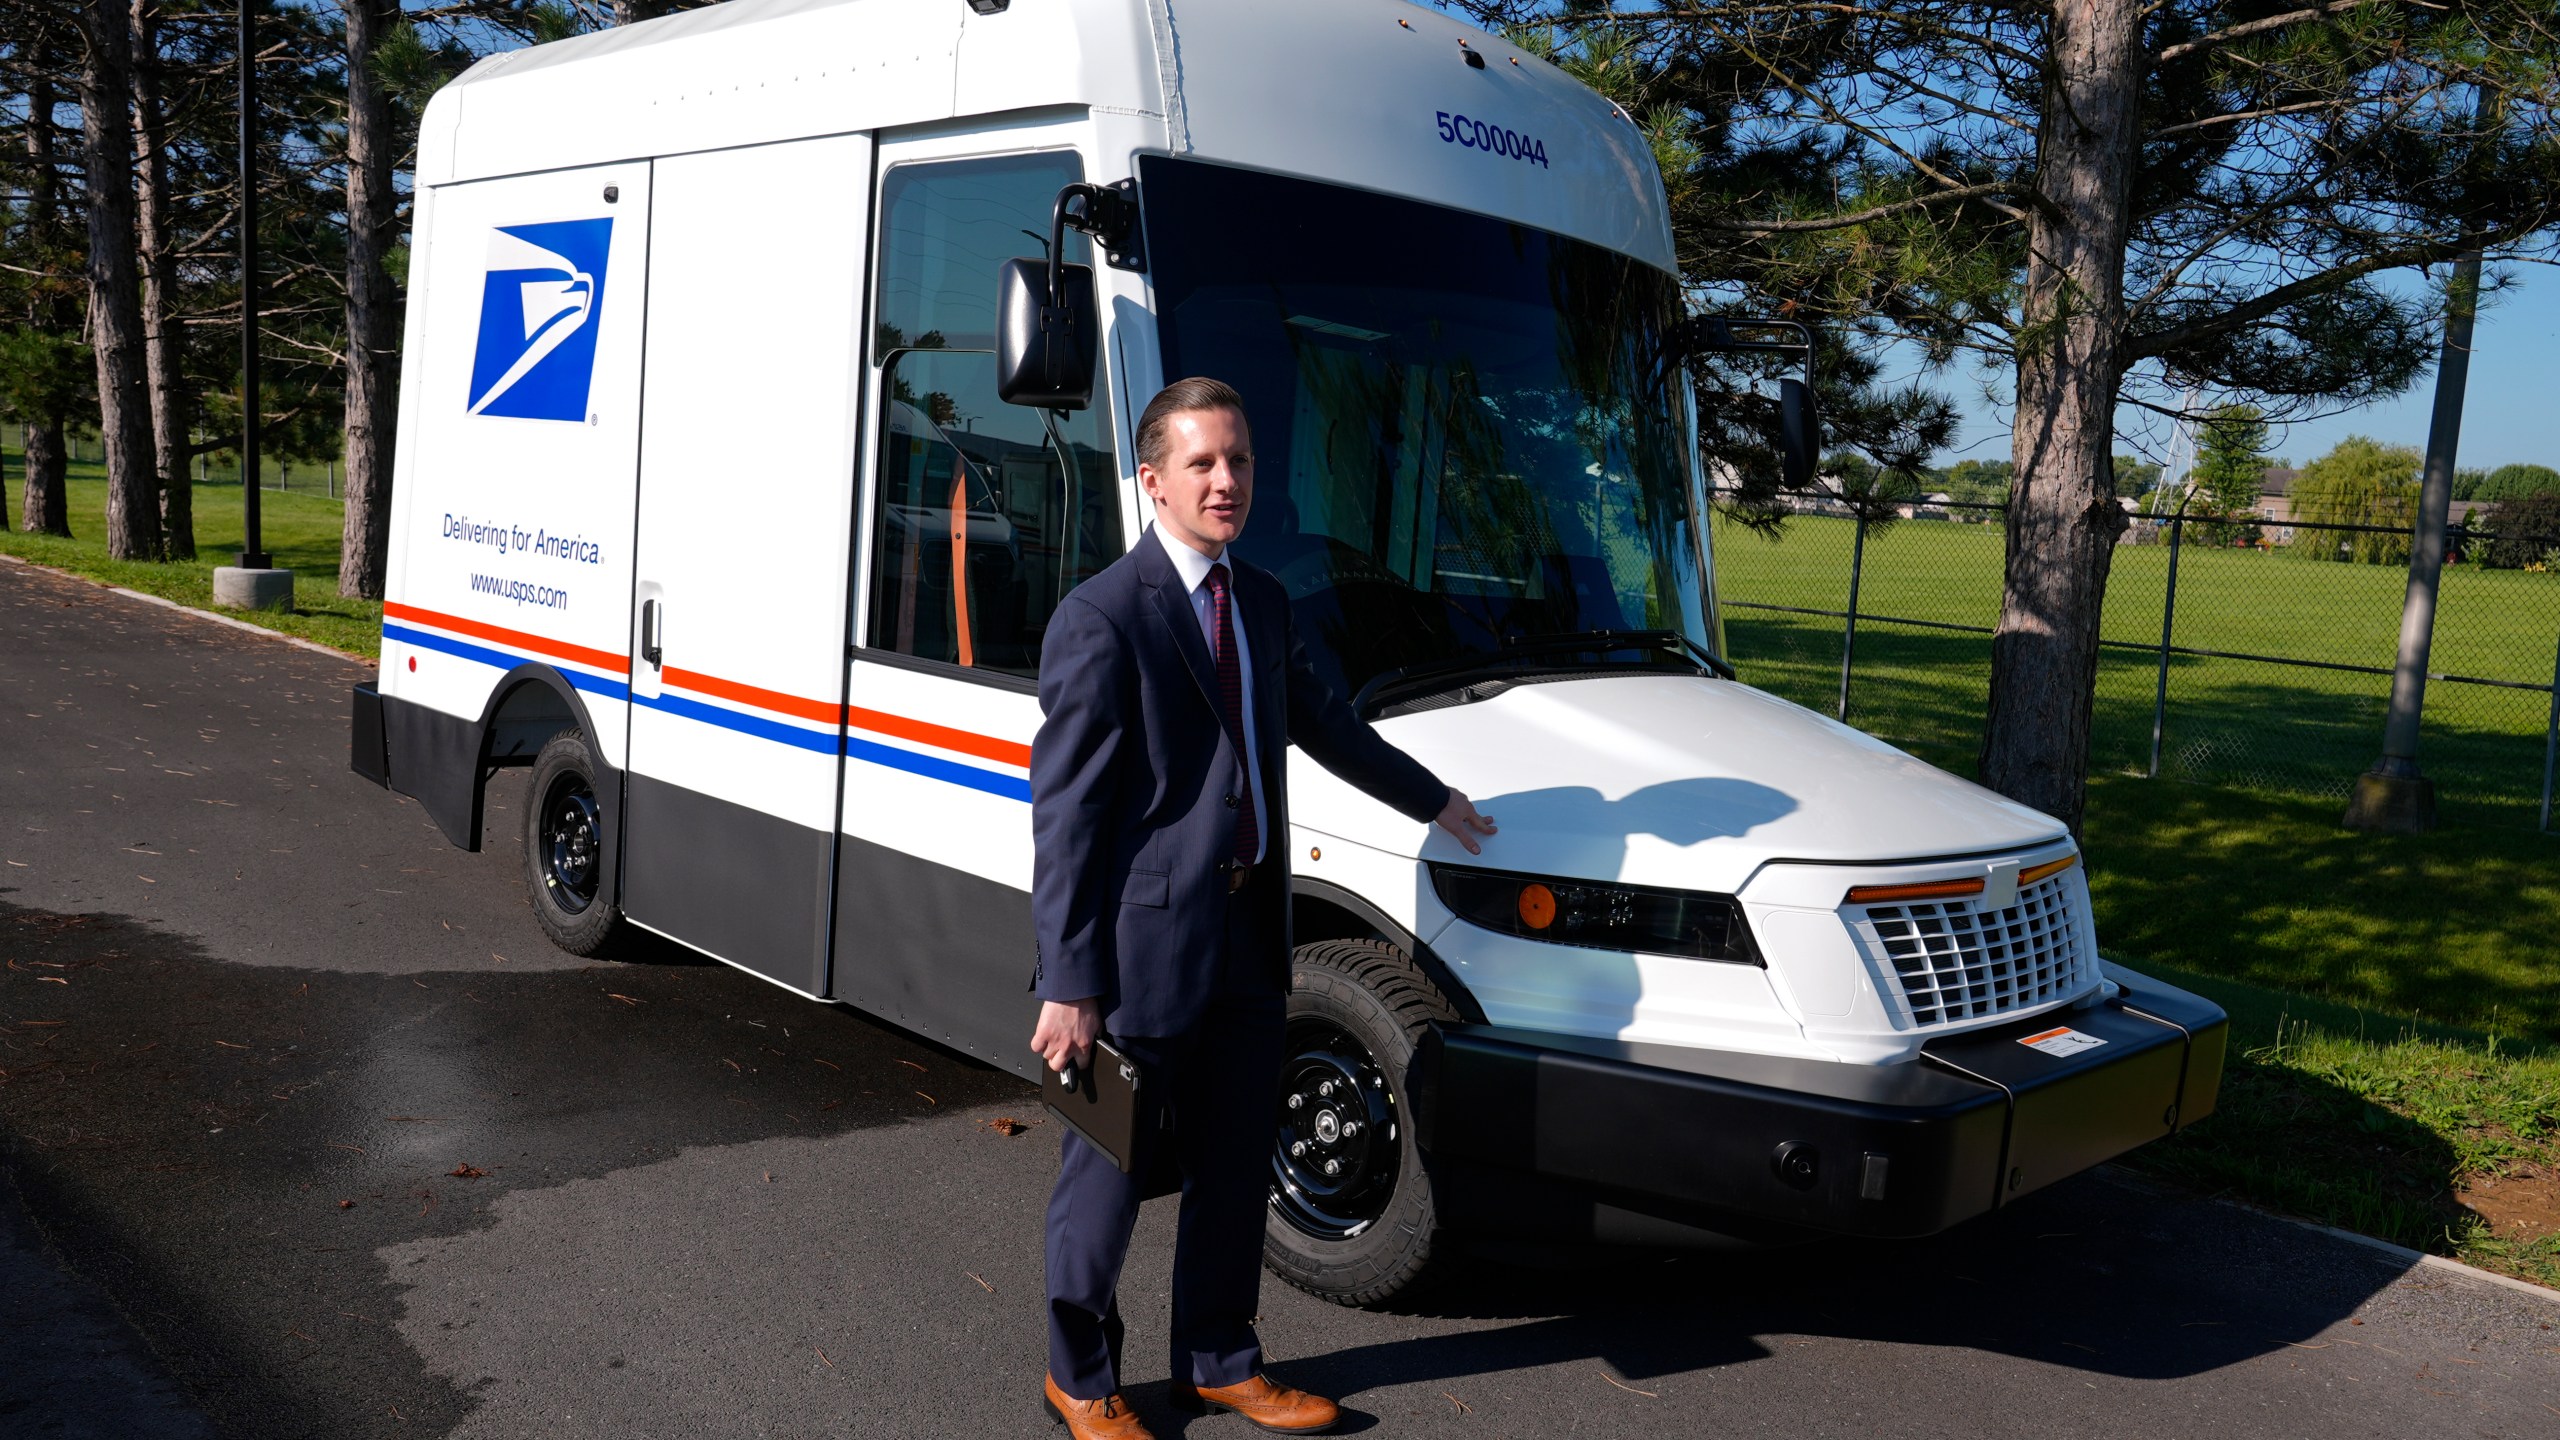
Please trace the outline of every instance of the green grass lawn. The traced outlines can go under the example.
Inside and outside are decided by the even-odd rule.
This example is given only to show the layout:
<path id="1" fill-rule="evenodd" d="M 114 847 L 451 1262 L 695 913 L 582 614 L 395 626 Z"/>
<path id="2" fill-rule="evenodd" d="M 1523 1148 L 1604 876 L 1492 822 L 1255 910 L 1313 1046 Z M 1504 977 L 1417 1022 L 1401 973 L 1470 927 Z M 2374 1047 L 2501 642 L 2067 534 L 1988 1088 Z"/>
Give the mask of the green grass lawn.
<path id="1" fill-rule="evenodd" d="M 2477 1034 L 2171 967 L 2136 967 L 2213 999 L 2232 1015 L 2230 1054 L 2217 1113 L 2191 1131 L 2133 1152 L 2127 1163 L 2198 1188 L 2542 1283 L 2560 1287 L 2560 1234 L 2516 1216 L 2518 1196 L 2550 1205 L 2560 1189 L 2560 1055 Z"/>
<path id="2" fill-rule="evenodd" d="M 192 606 L 212 609 L 212 569 L 234 563 L 243 538 L 242 489 L 236 485 L 199 486 L 194 490 L 197 561 L 164 563 L 116 561 L 107 556 L 105 514 L 107 494 L 102 468 L 94 462 L 72 464 L 67 500 L 72 539 L 23 533 L 21 454 L 12 448 L 0 452 L 9 490 L 10 528 L 0 536 L 0 552 Z M 261 494 L 263 539 L 276 564 L 295 571 L 295 613 L 231 612 L 245 620 L 368 658 L 379 656 L 381 604 L 337 595 L 343 504 L 313 493 L 268 491 Z"/>
<path id="3" fill-rule="evenodd" d="M 1988 627 L 1998 615 L 2003 537 L 1993 526 L 1909 520 L 1868 535 L 1850 721 L 1944 765 L 1969 772 L 1978 745 L 1989 670 L 1989 637 L 1873 618 Z M 2162 776 L 2318 796 L 2342 802 L 2354 777 L 2378 757 L 2388 677 L 2220 658 L 2173 656 L 2161 753 Z M 2180 557 L 2175 644 L 2198 649 L 2377 667 L 2394 663 L 2406 572 L 2189 544 Z M 1773 541 L 1720 524 L 1716 554 L 1731 646 L 1745 679 L 1829 714 L 1838 699 L 1842 621 L 1753 608 L 1768 605 L 1844 610 L 1854 528 L 1848 520 L 1800 515 Z M 2552 702 L 2548 692 L 2435 681 L 2428 688 L 2422 758 L 2449 816 L 2470 824 L 2531 827 L 2537 823 Z M 2548 687 L 2560 646 L 2560 576 L 2453 566 L 2445 572 L 2430 668 L 2439 673 Z M 2150 765 L 2157 655 L 2112 645 L 2101 658 L 2091 738 L 2092 771 L 2145 773 Z M 2101 628 L 2107 640 L 2157 646 L 2170 556 L 2163 545 L 2127 545 L 2116 549 Z"/>

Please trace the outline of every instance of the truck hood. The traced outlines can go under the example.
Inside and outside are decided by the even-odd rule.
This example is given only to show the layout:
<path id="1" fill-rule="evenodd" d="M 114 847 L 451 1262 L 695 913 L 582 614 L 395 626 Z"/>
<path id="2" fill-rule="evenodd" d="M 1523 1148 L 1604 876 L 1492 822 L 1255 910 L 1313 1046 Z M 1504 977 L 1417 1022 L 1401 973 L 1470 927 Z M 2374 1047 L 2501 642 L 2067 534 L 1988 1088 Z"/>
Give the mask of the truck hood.
<path id="1" fill-rule="evenodd" d="M 1471 857 L 1435 827 L 1420 844 L 1420 858 L 1532 873 L 1732 893 L 1770 861 L 1885 863 L 2026 847 L 2063 836 L 2063 824 L 1828 718 L 1739 683 L 1694 676 L 1608 675 L 1514 686 L 1487 700 L 1396 717 L 1379 724 L 1381 733 L 1475 800 L 1501 826 L 1480 857 Z M 1306 829 L 1413 855 L 1415 827 L 1300 757 L 1291 770 L 1293 820 Z"/>

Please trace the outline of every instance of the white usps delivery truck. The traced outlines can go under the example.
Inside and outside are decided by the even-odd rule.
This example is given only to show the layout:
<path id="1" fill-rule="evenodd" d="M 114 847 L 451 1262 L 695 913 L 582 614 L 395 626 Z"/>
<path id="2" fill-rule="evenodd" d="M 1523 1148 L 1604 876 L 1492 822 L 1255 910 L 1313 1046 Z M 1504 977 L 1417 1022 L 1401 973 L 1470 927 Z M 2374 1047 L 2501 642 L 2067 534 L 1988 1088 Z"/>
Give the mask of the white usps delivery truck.
<path id="1" fill-rule="evenodd" d="M 2057 822 L 1735 680 L 1723 649 L 1683 348 L 1709 333 L 1685 320 L 1661 181 L 1630 119 L 1550 65 L 1435 12 L 1382 0 L 742 0 L 483 60 L 434 99 L 422 127 L 382 666 L 356 698 L 353 768 L 419 801 L 458 846 L 481 847 L 484 785 L 497 767 L 532 767 L 525 875 L 540 923 L 569 951 L 598 954 L 624 925 L 657 932 L 813 999 L 853 1005 L 1006 1069 L 1032 1074 L 1030 758 L 1041 635 L 1061 596 L 1139 540 L 1149 515 L 1134 480 L 1133 416 L 1168 376 L 1216 375 L 1249 397 L 1260 486 L 1242 552 L 1282 579 L 1319 668 L 1393 739 L 1505 822 L 1481 858 L 1293 760 L 1294 987 L 1284 1088 L 1274 1101 L 1268 1260 L 1289 1281 L 1346 1303 L 1395 1294 L 1452 1235 L 1673 1244 L 1932 1233 L 2198 1120 L 2214 1107 L 2225 1022 L 2212 1005 L 2101 961 L 2075 842 Z"/>

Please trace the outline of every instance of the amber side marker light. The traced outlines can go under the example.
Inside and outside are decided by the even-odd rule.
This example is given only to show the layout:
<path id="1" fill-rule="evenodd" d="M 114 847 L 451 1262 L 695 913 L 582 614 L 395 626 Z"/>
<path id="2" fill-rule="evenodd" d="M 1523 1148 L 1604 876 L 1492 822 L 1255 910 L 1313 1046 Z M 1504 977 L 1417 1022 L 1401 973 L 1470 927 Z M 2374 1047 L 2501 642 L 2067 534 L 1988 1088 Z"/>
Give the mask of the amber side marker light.
<path id="1" fill-rule="evenodd" d="M 1522 922 L 1534 930 L 1545 930 L 1555 921 L 1557 910 L 1557 903 L 1554 894 L 1547 885 L 1532 883 L 1521 887 L 1517 902 L 1517 912 Z"/>
<path id="2" fill-rule="evenodd" d="M 1847 894 L 1847 903 L 1866 904 L 1957 898 L 1981 894 L 1986 886 L 1983 877 L 1904 884 L 1852 887 Z"/>
<path id="3" fill-rule="evenodd" d="M 2065 871 L 2077 864 L 2079 857 L 2075 854 L 2022 870 L 2018 878 L 2021 886 L 2029 885 Z"/>

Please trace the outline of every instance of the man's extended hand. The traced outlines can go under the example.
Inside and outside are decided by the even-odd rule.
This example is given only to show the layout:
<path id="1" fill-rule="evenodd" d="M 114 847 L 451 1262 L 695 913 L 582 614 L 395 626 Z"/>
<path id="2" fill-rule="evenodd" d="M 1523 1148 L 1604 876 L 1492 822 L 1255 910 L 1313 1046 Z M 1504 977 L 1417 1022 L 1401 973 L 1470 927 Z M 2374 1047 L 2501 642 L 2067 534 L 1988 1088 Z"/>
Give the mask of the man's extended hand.
<path id="1" fill-rule="evenodd" d="M 1030 1045 L 1053 1071 L 1063 1069 L 1070 1061 L 1080 1065 L 1086 1062 L 1100 1029 L 1101 1020 L 1098 998 L 1088 998 L 1069 1002 L 1047 1001 L 1043 1003 Z"/>
<path id="2" fill-rule="evenodd" d="M 1498 826 L 1492 817 L 1480 813 L 1464 793 L 1451 786 L 1446 803 L 1436 818 L 1436 823 L 1455 837 L 1470 855 L 1481 854 L 1481 848 L 1475 836 L 1489 837 L 1497 833 Z"/>

